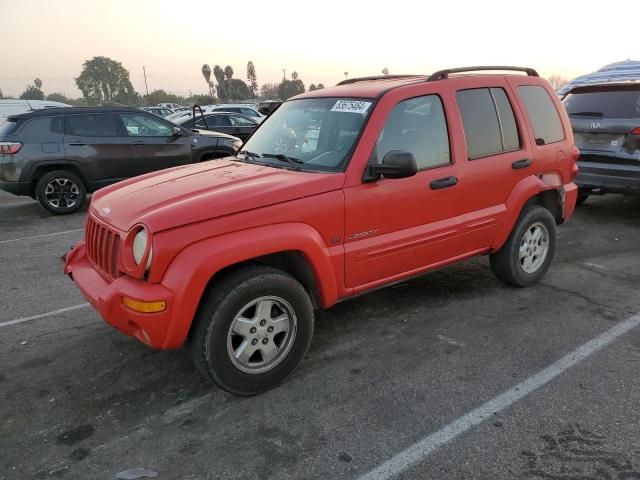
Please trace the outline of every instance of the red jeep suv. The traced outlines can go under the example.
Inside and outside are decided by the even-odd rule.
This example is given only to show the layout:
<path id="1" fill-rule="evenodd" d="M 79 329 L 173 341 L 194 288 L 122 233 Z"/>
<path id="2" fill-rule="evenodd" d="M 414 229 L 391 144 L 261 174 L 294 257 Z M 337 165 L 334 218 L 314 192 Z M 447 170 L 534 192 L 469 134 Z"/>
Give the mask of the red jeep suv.
<path id="1" fill-rule="evenodd" d="M 576 201 L 577 151 L 566 112 L 550 87 L 533 69 L 510 67 L 473 67 L 440 71 L 428 77 L 413 75 L 347 79 L 335 87 L 304 93 L 284 103 L 253 134 L 235 156 L 148 174 L 101 189 L 93 195 L 83 238 L 68 255 L 65 270 L 108 323 L 156 349 L 174 349 L 189 341 L 196 368 L 226 391 L 242 395 L 261 393 L 283 381 L 301 361 L 311 342 L 315 308 L 328 308 L 339 301 L 476 255 L 487 254 L 496 277 L 511 285 L 523 287 L 536 283 L 547 271 L 554 255 L 557 227 L 572 215 Z M 520 72 L 524 74 L 478 74 L 483 70 Z"/>

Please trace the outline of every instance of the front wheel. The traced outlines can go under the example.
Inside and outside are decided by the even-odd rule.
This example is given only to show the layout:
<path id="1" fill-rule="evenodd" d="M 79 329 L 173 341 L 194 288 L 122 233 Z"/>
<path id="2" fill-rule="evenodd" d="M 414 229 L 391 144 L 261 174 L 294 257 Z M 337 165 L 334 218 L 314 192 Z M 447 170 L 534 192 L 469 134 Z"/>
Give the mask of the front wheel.
<path id="1" fill-rule="evenodd" d="M 251 266 L 232 273 L 221 279 L 205 293 L 201 306 L 196 316 L 191 339 L 192 357 L 198 370 L 225 390 L 238 395 L 254 395 L 273 388 L 288 377 L 302 360 L 310 344 L 313 332 L 314 318 L 312 303 L 304 287 L 290 275 L 278 270 L 261 266 Z"/>
<path id="2" fill-rule="evenodd" d="M 524 209 L 504 246 L 497 252 L 489 256 L 491 268 L 498 279 L 512 286 L 525 287 L 535 284 L 542 278 L 548 269 L 555 253 L 556 237 L 556 225 L 554 216 L 545 208 L 534 204 Z"/>

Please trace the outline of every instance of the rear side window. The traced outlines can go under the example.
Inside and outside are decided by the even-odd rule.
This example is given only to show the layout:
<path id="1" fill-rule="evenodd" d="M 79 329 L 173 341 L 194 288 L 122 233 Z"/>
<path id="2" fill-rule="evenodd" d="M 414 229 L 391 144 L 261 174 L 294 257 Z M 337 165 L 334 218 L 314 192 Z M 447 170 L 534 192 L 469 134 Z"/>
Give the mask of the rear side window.
<path id="1" fill-rule="evenodd" d="M 213 126 L 218 127 L 231 126 L 231 122 L 228 116 L 224 115 L 214 115 L 206 117 L 206 124 L 209 128 Z M 196 122 L 196 126 L 204 128 L 205 124 L 201 119 Z"/>
<path id="2" fill-rule="evenodd" d="M 599 118 L 615 118 L 619 119 L 640 118 L 640 89 L 634 90 L 621 90 L 599 91 L 570 94 L 564 99 L 563 103 L 567 111 L 570 116 L 583 116 Z"/>
<path id="3" fill-rule="evenodd" d="M 17 129 L 18 124 L 18 120 L 16 119 L 9 119 L 2 123 L 0 125 L 0 136 L 13 134 Z"/>
<path id="4" fill-rule="evenodd" d="M 546 90 L 540 86 L 518 86 L 518 92 L 525 105 L 525 107 L 533 128 L 535 139 L 537 145 L 544 145 L 560 141 L 564 139 L 564 134 L 561 121 L 558 113 L 553 103 Z"/>
<path id="5" fill-rule="evenodd" d="M 110 137 L 119 136 L 115 117 L 111 114 L 85 114 L 81 115 L 71 115 L 66 117 L 67 133 L 73 135 L 87 137 Z"/>
<path id="6" fill-rule="evenodd" d="M 517 128 L 513 111 L 506 94 L 502 88 L 481 88 L 458 91 L 456 97 L 463 123 L 469 159 L 477 159 L 519 149 L 520 143 Z"/>
<path id="7" fill-rule="evenodd" d="M 392 150 L 403 150 L 413 153 L 419 170 L 434 167 L 450 164 L 450 155 L 448 133 L 444 110 L 440 98 L 436 95 L 428 95 L 402 101 L 397 104 L 387 118 L 384 127 L 376 144 L 377 162 L 382 163 L 384 156 Z"/>
<path id="8" fill-rule="evenodd" d="M 52 133 L 56 133 L 63 134 L 64 132 L 64 118 L 66 117 L 52 117 L 51 120 L 50 126 L 50 130 Z"/>

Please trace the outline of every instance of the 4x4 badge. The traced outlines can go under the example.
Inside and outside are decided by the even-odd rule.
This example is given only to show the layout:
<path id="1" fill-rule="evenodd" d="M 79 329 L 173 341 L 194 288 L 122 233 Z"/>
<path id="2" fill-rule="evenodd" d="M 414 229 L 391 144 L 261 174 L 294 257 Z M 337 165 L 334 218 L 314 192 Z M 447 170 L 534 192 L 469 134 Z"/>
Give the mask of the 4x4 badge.
<path id="1" fill-rule="evenodd" d="M 111 208 L 107 207 L 104 207 L 102 210 L 102 212 L 106 215 L 107 215 L 111 212 Z"/>

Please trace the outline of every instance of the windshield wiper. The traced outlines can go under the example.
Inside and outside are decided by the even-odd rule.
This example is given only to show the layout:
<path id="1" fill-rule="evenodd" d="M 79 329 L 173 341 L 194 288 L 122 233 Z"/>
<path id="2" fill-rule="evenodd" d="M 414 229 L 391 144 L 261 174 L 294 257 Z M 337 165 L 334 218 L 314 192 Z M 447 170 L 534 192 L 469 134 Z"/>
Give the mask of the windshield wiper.
<path id="1" fill-rule="evenodd" d="M 292 165 L 301 165 L 305 163 L 299 159 L 282 154 L 274 154 L 264 153 L 263 152 L 262 157 L 267 158 L 274 158 L 279 160 L 284 161 Z"/>
<path id="2" fill-rule="evenodd" d="M 588 116 L 601 117 L 604 115 L 600 112 L 590 111 L 586 111 L 584 112 L 577 112 L 569 113 L 569 116 Z"/>
<path id="3" fill-rule="evenodd" d="M 261 156 L 257 154 L 246 150 L 241 150 L 243 151 L 239 151 L 236 155 L 236 159 L 238 154 L 243 154 L 245 157 L 245 162 L 247 159 L 247 157 L 253 160 L 253 159 L 257 159 Z"/>

